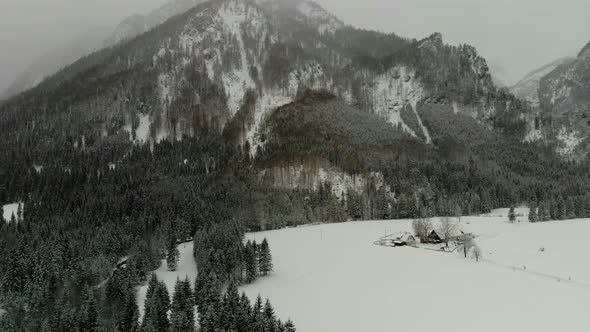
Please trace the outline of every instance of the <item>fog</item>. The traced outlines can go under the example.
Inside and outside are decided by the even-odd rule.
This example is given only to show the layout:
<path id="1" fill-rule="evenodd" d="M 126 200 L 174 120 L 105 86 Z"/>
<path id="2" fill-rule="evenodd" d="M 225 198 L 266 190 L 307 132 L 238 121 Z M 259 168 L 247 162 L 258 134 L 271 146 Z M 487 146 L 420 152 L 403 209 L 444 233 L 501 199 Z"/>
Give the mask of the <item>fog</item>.
<path id="1" fill-rule="evenodd" d="M 546 0 L 365 0 L 317 0 L 346 23 L 360 27 L 395 33 L 412 38 L 422 38 L 436 31 L 443 33 L 446 43 L 471 43 L 484 55 L 506 83 L 512 84 L 529 71 L 563 56 L 574 55 L 590 40 L 590 0 L 562 0 L 558 2 Z M 19 73 L 23 71 L 34 59 L 55 48 L 81 36 L 84 32 L 100 29 L 113 29 L 123 18 L 136 13 L 145 13 L 161 5 L 166 0 L 0 0 L 0 91 L 5 89 Z"/>
<path id="2" fill-rule="evenodd" d="M 4 90 L 12 81 L 36 59 L 60 46 L 77 39 L 90 31 L 99 30 L 110 31 L 125 18 L 136 13 L 145 13 L 162 5 L 166 0 L 0 0 L 0 91 Z"/>
<path id="3" fill-rule="evenodd" d="M 442 32 L 445 42 L 454 44 L 465 43 L 475 46 L 480 54 L 484 55 L 492 67 L 503 73 L 501 78 L 508 84 L 512 85 L 530 71 L 564 56 L 575 56 L 590 39 L 590 1 L 586 0 L 392 0 L 365 0 L 361 1 L 319 0 L 319 2 L 346 22 L 358 26 L 389 32 L 394 32 L 406 37 L 423 38 L 435 31 Z"/>

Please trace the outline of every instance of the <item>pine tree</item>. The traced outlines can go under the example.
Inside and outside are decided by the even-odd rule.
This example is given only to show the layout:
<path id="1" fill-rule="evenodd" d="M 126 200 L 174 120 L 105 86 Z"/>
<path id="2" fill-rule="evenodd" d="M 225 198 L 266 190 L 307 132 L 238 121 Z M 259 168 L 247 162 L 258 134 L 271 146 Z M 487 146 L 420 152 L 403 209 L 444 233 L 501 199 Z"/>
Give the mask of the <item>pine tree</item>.
<path id="1" fill-rule="evenodd" d="M 214 305 L 210 304 L 206 309 L 200 318 L 200 332 L 214 332 L 220 330 L 218 323 L 218 319 L 217 312 Z"/>
<path id="2" fill-rule="evenodd" d="M 99 327 L 98 320 L 98 315 L 95 298 L 90 287 L 87 287 L 84 292 L 84 296 L 82 300 L 82 304 L 78 316 L 78 320 L 81 332 L 98 332 Z"/>
<path id="3" fill-rule="evenodd" d="M 285 331 L 288 332 L 296 332 L 296 329 L 292 321 L 289 318 L 285 324 Z"/>
<path id="4" fill-rule="evenodd" d="M 171 307 L 170 324 L 170 331 L 175 332 L 194 331 L 194 311 L 193 298 L 188 279 L 184 281 L 177 279 Z"/>
<path id="5" fill-rule="evenodd" d="M 176 239 L 175 235 L 171 234 L 170 234 L 168 238 L 167 253 L 166 258 L 167 262 L 168 270 L 173 271 L 175 271 L 177 267 L 178 260 L 180 255 L 179 251 L 177 247 Z"/>
<path id="6" fill-rule="evenodd" d="M 250 331 L 250 319 L 252 311 L 252 308 L 249 300 L 245 293 L 242 293 L 239 302 L 239 307 L 238 316 L 236 322 L 239 331 Z"/>
<path id="7" fill-rule="evenodd" d="M 260 295 L 258 295 L 256 300 L 252 308 L 250 320 L 250 327 L 251 325 L 253 331 L 264 331 L 265 327 L 265 321 L 263 313 L 263 303 L 262 299 Z"/>
<path id="8" fill-rule="evenodd" d="M 245 252 L 246 278 L 246 282 L 249 283 L 255 281 L 258 275 L 258 265 L 256 252 L 252 243 L 248 241 L 245 246 Z"/>
<path id="9" fill-rule="evenodd" d="M 259 265 L 260 273 L 265 276 L 270 272 L 273 270 L 272 256 L 270 250 L 270 249 L 269 245 L 265 237 L 260 247 L 259 256 Z"/>
<path id="10" fill-rule="evenodd" d="M 274 310 L 268 298 L 266 301 L 264 305 L 263 313 L 265 329 L 267 331 L 275 331 L 277 327 L 276 324 L 276 319 L 275 315 Z"/>
<path id="11" fill-rule="evenodd" d="M 118 327 L 119 331 L 137 331 L 139 323 L 138 321 L 139 313 L 138 306 L 136 300 L 136 294 L 131 288 L 128 292 L 126 302 L 124 306 L 124 310 L 120 319 L 118 323 Z"/>
<path id="12" fill-rule="evenodd" d="M 528 218 L 529 220 L 529 222 L 533 223 L 538 221 L 537 208 L 535 203 L 533 201 L 530 205 L 530 209 Z"/>
<path id="13" fill-rule="evenodd" d="M 168 312 L 170 309 L 170 300 L 169 293 L 166 286 L 163 282 L 160 282 L 157 289 L 156 293 L 154 294 L 158 304 L 157 318 L 158 320 L 158 327 L 161 331 L 165 331 L 169 328 Z"/>
<path id="14" fill-rule="evenodd" d="M 24 218 L 23 212 L 23 205 L 20 203 L 18 203 L 17 214 L 17 219 L 16 217 L 17 222 L 22 222 Z"/>
<path id="15" fill-rule="evenodd" d="M 156 285 L 152 287 L 152 282 L 151 280 L 146 296 L 144 318 L 141 326 L 142 331 L 154 328 L 158 331 L 165 331 L 169 328 L 168 314 L 167 314 L 170 307 L 170 301 L 168 292 L 165 283 L 156 281 Z M 154 276 L 152 280 L 156 279 Z"/>
<path id="16" fill-rule="evenodd" d="M 158 286 L 158 279 L 155 273 L 153 273 L 148 284 L 148 288 L 146 294 L 146 299 L 151 298 L 156 290 Z"/>

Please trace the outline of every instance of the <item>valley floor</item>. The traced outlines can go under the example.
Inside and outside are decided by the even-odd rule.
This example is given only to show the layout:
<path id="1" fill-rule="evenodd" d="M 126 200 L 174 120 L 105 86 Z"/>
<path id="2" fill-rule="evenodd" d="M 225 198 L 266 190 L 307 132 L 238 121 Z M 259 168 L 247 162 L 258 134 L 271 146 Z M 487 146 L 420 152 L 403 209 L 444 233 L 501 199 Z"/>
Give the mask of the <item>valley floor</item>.
<path id="1" fill-rule="evenodd" d="M 349 222 L 340 224 L 320 225 L 249 234 L 247 238 L 260 241 L 266 236 L 271 247 L 275 273 L 241 288 L 253 299 L 259 294 L 270 299 L 279 317 L 292 319 L 300 331 L 370 331 L 374 332 L 398 330 L 435 331 L 586 331 L 586 312 L 590 305 L 590 265 L 586 239 L 590 229 L 590 220 L 557 221 L 533 224 L 523 222 L 511 224 L 507 222 L 506 210 L 498 210 L 487 216 L 461 218 L 461 229 L 479 236 L 476 240 L 483 253 L 483 260 L 477 263 L 472 259 L 464 259 L 460 253 L 445 253 L 409 247 L 392 248 L 373 245 L 373 241 L 386 234 L 411 230 L 411 220 Z"/>
<path id="2" fill-rule="evenodd" d="M 482 249 L 483 259 L 477 264 L 473 258 L 464 259 L 460 252 L 446 253 L 409 247 L 381 247 L 372 243 L 384 235 L 411 230 L 411 220 L 365 221 L 318 225 L 247 234 L 247 238 L 259 242 L 267 237 L 273 255 L 274 273 L 240 289 L 253 299 L 259 294 L 271 300 L 278 317 L 294 321 L 299 331 L 369 331 L 374 332 L 398 330 L 427 331 L 437 330 L 442 331 L 586 331 L 586 312 L 590 305 L 590 253 L 586 239 L 590 229 L 590 219 L 584 219 L 531 224 L 525 221 L 528 211 L 518 210 L 520 222 L 507 223 L 507 208 L 484 216 L 461 218 L 460 228 L 477 236 L 476 243 Z M 167 271 L 165 260 L 155 274 L 164 281 L 172 295 L 176 279 L 188 276 L 193 286 L 197 270 L 192 254 L 192 242 L 179 245 L 180 257 L 177 271 Z M 147 285 L 138 288 L 138 301 L 142 315 Z"/>

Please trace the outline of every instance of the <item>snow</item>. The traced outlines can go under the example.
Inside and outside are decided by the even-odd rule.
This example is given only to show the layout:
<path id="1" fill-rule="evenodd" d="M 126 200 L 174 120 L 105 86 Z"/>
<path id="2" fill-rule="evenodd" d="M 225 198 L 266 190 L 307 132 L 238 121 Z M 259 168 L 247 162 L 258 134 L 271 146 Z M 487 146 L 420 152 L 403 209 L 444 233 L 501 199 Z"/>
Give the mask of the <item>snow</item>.
<path id="1" fill-rule="evenodd" d="M 573 130 L 568 130 L 564 127 L 562 127 L 557 136 L 558 141 L 561 142 L 561 146 L 557 148 L 557 151 L 560 155 L 565 156 L 570 155 L 575 149 L 585 138 L 580 137 L 577 131 Z"/>
<path id="2" fill-rule="evenodd" d="M 411 220 L 350 222 L 338 224 L 312 226 L 249 234 L 247 238 L 259 241 L 266 237 L 272 250 L 275 272 L 270 276 L 242 288 L 251 299 L 259 294 L 270 299 L 279 318 L 291 318 L 300 331 L 369 331 L 376 332 L 398 330 L 421 331 L 466 331 L 582 331 L 586 325 L 586 312 L 590 304 L 590 265 L 588 261 L 586 234 L 590 231 L 590 220 L 559 221 L 546 223 L 508 223 L 506 218 L 491 215 L 504 215 L 508 209 L 495 211 L 489 216 L 461 218 L 461 228 L 478 236 L 475 240 L 483 252 L 483 260 L 477 263 L 472 259 L 463 259 L 460 253 L 446 253 L 409 247 L 377 247 L 372 243 L 381 236 L 411 230 Z M 517 213 L 524 213 L 527 209 L 517 209 Z"/>
<path id="3" fill-rule="evenodd" d="M 351 191 L 359 193 L 365 192 L 371 182 L 377 190 L 385 186 L 384 190 L 393 197 L 390 186 L 385 184 L 383 174 L 376 172 L 372 172 L 366 175 L 351 175 L 332 167 L 307 168 L 302 165 L 295 165 L 297 166 L 277 167 L 265 170 L 263 173 L 272 172 L 274 182 L 273 185 L 277 187 L 291 189 L 305 189 L 318 191 L 320 184 L 331 183 L 332 193 L 339 199 L 345 199 L 346 194 Z"/>
<path id="4" fill-rule="evenodd" d="M 166 260 L 163 259 L 159 268 L 154 272 L 159 280 L 165 283 L 169 291 L 171 300 L 173 295 L 175 285 L 178 278 L 184 280 L 187 276 L 192 285 L 190 286 L 194 287 L 194 282 L 197 275 L 197 270 L 196 263 L 193 256 L 193 241 L 187 243 L 181 244 L 177 247 L 180 253 L 177 269 L 176 271 L 168 271 Z M 146 295 L 148 286 L 147 283 L 137 288 L 137 302 L 139 306 L 140 318 L 143 317 Z M 197 313 L 195 306 L 195 318 Z"/>
<path id="5" fill-rule="evenodd" d="M 24 204 L 21 202 L 16 202 L 9 204 L 3 205 L 3 217 L 6 222 L 9 222 L 11 219 L 11 217 L 14 213 L 15 219 L 17 216 L 18 206 Z"/>
<path id="6" fill-rule="evenodd" d="M 136 135 L 135 140 L 133 140 L 132 133 L 132 124 L 128 124 L 123 127 L 123 130 L 127 131 L 130 135 L 129 136 L 132 141 L 136 143 L 146 143 L 150 141 L 150 129 L 152 121 L 150 115 L 146 114 L 139 114 L 139 124 L 135 131 Z"/>
<path id="7" fill-rule="evenodd" d="M 150 137 L 150 133 L 151 119 L 149 115 L 145 114 L 141 114 L 139 117 L 139 125 L 137 129 L 136 130 L 136 140 L 142 142 L 148 142 Z"/>
<path id="8" fill-rule="evenodd" d="M 246 50 L 242 35 L 241 25 L 245 23 L 249 19 L 245 2 L 238 1 L 232 1 L 223 5 L 219 12 L 219 16 L 231 34 L 236 38 L 239 47 L 241 64 L 240 68 L 236 69 L 232 72 L 224 75 L 223 80 L 225 90 L 228 95 L 228 107 L 232 116 L 238 111 L 242 103 L 242 100 L 247 89 L 254 89 L 256 86 L 250 75 L 249 71 L 250 65 L 247 58 Z"/>

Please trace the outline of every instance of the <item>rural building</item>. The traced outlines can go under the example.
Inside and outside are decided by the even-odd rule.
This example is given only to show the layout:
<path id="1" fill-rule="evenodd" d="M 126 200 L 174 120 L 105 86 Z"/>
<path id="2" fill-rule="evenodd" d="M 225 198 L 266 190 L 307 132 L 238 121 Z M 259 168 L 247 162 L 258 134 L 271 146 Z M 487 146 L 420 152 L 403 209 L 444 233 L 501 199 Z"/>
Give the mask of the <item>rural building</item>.
<path id="1" fill-rule="evenodd" d="M 413 245 L 416 243 L 416 239 L 412 234 L 408 233 L 405 233 L 393 240 L 393 242 L 396 246 Z"/>
<path id="2" fill-rule="evenodd" d="M 433 231 L 429 232 L 425 240 L 426 243 L 441 243 L 442 241 L 441 237 L 439 236 L 435 230 L 431 230 Z"/>

